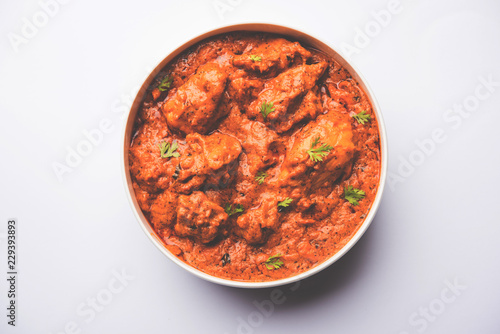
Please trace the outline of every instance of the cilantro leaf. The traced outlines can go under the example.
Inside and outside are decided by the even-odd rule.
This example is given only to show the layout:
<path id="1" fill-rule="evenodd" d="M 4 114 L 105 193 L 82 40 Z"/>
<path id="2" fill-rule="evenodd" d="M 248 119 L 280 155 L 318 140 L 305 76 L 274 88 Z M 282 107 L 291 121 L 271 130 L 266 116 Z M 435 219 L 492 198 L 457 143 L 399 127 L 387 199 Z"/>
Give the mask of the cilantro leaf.
<path id="1" fill-rule="evenodd" d="M 351 187 L 353 186 L 348 186 L 346 189 L 344 186 L 344 198 L 350 203 L 355 206 L 356 206 L 360 203 L 358 201 L 364 198 L 366 194 L 365 193 L 364 191 L 356 188 Z"/>
<path id="2" fill-rule="evenodd" d="M 293 201 L 294 200 L 288 197 L 286 199 L 280 202 L 278 202 L 278 207 L 285 207 L 285 208 L 289 206 Z"/>
<path id="3" fill-rule="evenodd" d="M 243 206 L 239 204 L 237 206 L 236 204 L 234 208 L 233 209 L 231 204 L 226 204 L 225 209 L 224 209 L 226 213 L 230 216 L 234 214 L 240 213 L 244 211 L 244 207 Z"/>
<path id="4" fill-rule="evenodd" d="M 279 252 L 277 255 L 271 256 L 266 260 L 264 264 L 268 270 L 271 270 L 278 269 L 284 264 L 282 260 L 279 258 L 282 256 Z"/>
<path id="5" fill-rule="evenodd" d="M 265 179 L 268 175 L 267 173 L 263 172 L 258 172 L 257 176 L 255 176 L 255 180 L 257 181 L 259 185 L 263 183 Z"/>
<path id="6" fill-rule="evenodd" d="M 263 116 L 263 117 L 265 121 L 267 117 L 271 112 L 275 111 L 275 110 L 274 106 L 272 102 L 269 103 L 263 102 L 260 108 L 261 113 Z"/>
<path id="7" fill-rule="evenodd" d="M 364 110 L 359 113 L 352 116 L 359 124 L 364 124 L 369 121 L 370 121 L 371 117 L 371 115 L 366 113 L 366 111 Z"/>
<path id="8" fill-rule="evenodd" d="M 249 56 L 252 61 L 254 62 L 258 61 L 256 62 L 260 62 L 262 60 L 261 56 L 253 55 L 251 55 Z"/>
<path id="9" fill-rule="evenodd" d="M 320 137 L 321 136 L 317 136 L 317 138 L 316 136 L 311 144 L 311 148 L 315 147 L 318 143 L 319 145 Z"/>
<path id="10" fill-rule="evenodd" d="M 318 145 L 320 141 L 320 137 L 319 136 L 314 139 L 314 140 L 311 145 L 311 147 L 307 152 L 311 160 L 315 162 L 322 161 L 323 161 L 324 156 L 325 158 L 333 148 L 333 147 L 329 145 L 324 143 L 320 146 L 316 148 L 314 147 Z"/>
<path id="11" fill-rule="evenodd" d="M 163 92 L 169 89 L 171 86 L 173 79 L 167 74 L 163 79 L 159 85 L 158 88 L 161 92 Z"/>
<path id="12" fill-rule="evenodd" d="M 174 140 L 171 144 L 167 142 L 161 142 L 159 145 L 161 156 L 163 158 L 178 157 L 181 155 L 177 152 L 174 152 L 177 150 L 178 146 L 177 141 Z"/>

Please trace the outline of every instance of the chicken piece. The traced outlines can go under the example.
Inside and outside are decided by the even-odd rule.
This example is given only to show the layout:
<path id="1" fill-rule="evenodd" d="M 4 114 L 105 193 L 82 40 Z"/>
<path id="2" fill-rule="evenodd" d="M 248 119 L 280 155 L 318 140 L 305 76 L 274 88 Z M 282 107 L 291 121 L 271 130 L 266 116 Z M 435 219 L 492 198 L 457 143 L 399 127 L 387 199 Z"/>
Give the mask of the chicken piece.
<path id="1" fill-rule="evenodd" d="M 304 62 L 307 58 L 311 57 L 311 53 L 305 49 L 297 42 L 291 42 L 282 38 L 277 38 L 266 41 L 254 48 L 252 44 L 246 49 L 242 55 L 235 56 L 233 62 L 234 66 L 239 67 L 258 72 L 263 73 L 273 70 L 278 71 L 285 69 L 293 62 L 296 56 L 300 56 Z M 260 57 L 260 60 L 256 59 L 254 57 Z"/>
<path id="2" fill-rule="evenodd" d="M 316 92 L 311 90 L 307 93 L 303 99 L 295 112 L 289 113 L 283 115 L 283 119 L 278 123 L 274 124 L 274 127 L 277 133 L 282 133 L 287 131 L 291 129 L 293 125 L 305 120 L 315 119 L 322 111 L 321 103 L 319 98 Z"/>
<path id="3" fill-rule="evenodd" d="M 262 123 L 249 120 L 243 117 L 239 120 L 240 124 L 239 131 L 235 133 L 239 140 L 247 156 L 247 161 L 250 173 L 254 175 L 260 170 L 265 167 L 272 165 L 278 161 L 278 157 L 274 150 L 274 144 L 278 142 L 279 137 L 275 132 L 268 128 Z"/>
<path id="4" fill-rule="evenodd" d="M 220 233 L 222 228 L 227 220 L 228 216 L 224 209 L 217 204 L 209 200 L 203 192 L 197 191 L 188 196 L 184 195 L 179 196 L 176 215 L 177 215 L 177 221 L 173 229 L 177 235 L 185 237 L 191 237 L 205 244 L 214 240 Z"/>
<path id="5" fill-rule="evenodd" d="M 143 212 L 149 212 L 150 210 L 150 200 L 152 196 L 149 192 L 144 190 L 139 186 L 137 182 L 133 182 L 132 184 L 137 202 Z"/>
<path id="6" fill-rule="evenodd" d="M 249 78 L 247 73 L 242 70 L 236 70 L 230 74 L 228 83 L 227 92 L 231 99 L 237 102 L 241 108 L 248 100 L 256 97 L 258 93 L 261 89 L 263 85 L 263 81 L 258 79 L 253 79 Z"/>
<path id="7" fill-rule="evenodd" d="M 321 115 L 314 121 L 309 123 L 292 137 L 293 146 L 286 155 L 278 181 L 282 186 L 289 185 L 293 187 L 299 185 L 307 186 L 311 190 L 318 188 L 326 182 L 334 182 L 339 179 L 342 175 L 352 167 L 352 162 L 356 149 L 353 134 L 351 122 L 348 115 L 335 110 L 330 110 L 327 114 Z M 332 148 L 323 152 L 326 156 L 321 157 L 322 161 L 313 161 L 308 152 L 313 148 L 318 148 L 324 145 L 330 145 Z"/>
<path id="8" fill-rule="evenodd" d="M 129 164 L 131 173 L 143 189 L 153 192 L 157 192 L 156 188 L 167 189 L 172 180 L 171 177 L 175 172 L 175 166 L 179 163 L 179 158 L 175 157 L 168 159 L 163 159 L 160 153 L 159 144 L 163 141 L 168 142 L 172 142 L 171 135 L 166 124 L 162 116 L 154 122 L 147 122 L 142 124 L 139 128 L 131 144 L 129 151 Z"/>
<path id="9" fill-rule="evenodd" d="M 340 82 L 336 84 L 329 84 L 328 88 L 331 98 L 346 105 L 353 105 L 359 102 L 362 96 L 364 95 L 362 91 L 359 87 L 354 81 L 350 80 L 346 80 Z"/>
<path id="10" fill-rule="evenodd" d="M 248 113 L 250 117 L 265 121 L 264 117 L 261 113 L 261 108 L 264 103 L 272 103 L 274 110 L 268 114 L 266 120 L 272 124 L 276 125 L 282 122 L 286 122 L 289 118 L 287 115 L 290 106 L 297 102 L 296 99 L 299 98 L 313 87 L 328 65 L 325 61 L 311 65 L 302 65 L 286 71 L 274 78 L 267 81 L 263 89 L 255 100 L 250 105 L 248 109 Z"/>
<path id="11" fill-rule="evenodd" d="M 309 197 L 303 197 L 298 201 L 297 206 L 301 212 L 300 213 L 300 219 L 305 221 L 312 220 L 313 222 L 322 220 L 330 216 L 332 212 L 339 203 L 339 198 L 331 196 L 331 195 L 327 197 L 319 195 L 314 194 Z"/>
<path id="12" fill-rule="evenodd" d="M 367 111 L 371 110 L 371 105 L 364 92 L 355 81 L 351 80 L 345 80 L 335 84 L 331 83 L 327 85 L 330 95 L 331 99 L 340 103 L 344 104 L 345 106 L 352 115 L 363 111 Z"/>
<path id="13" fill-rule="evenodd" d="M 166 117 L 169 126 L 182 132 L 187 134 L 197 132 L 204 134 L 215 128 L 217 122 L 221 117 L 225 116 L 218 107 L 219 102 L 224 92 L 228 76 L 226 72 L 216 63 L 208 63 L 199 67 L 198 71 L 187 80 L 166 102 L 162 107 L 162 111 Z"/>
<path id="14" fill-rule="evenodd" d="M 263 193 L 259 199 L 260 204 L 257 208 L 253 208 L 245 212 L 245 213 L 238 217 L 234 232 L 239 236 L 246 240 L 250 244 L 261 244 L 265 242 L 271 233 L 279 227 L 278 210 L 278 205 L 277 207 L 278 200 L 275 194 L 269 193 Z"/>
<path id="15" fill-rule="evenodd" d="M 235 175 L 234 170 L 237 164 L 237 160 L 241 152 L 241 147 L 238 140 L 230 136 L 216 132 L 208 136 L 204 136 L 197 133 L 186 135 L 186 141 L 188 146 L 185 153 L 180 156 L 180 170 L 176 185 L 179 191 L 186 193 L 205 184 L 210 187 L 225 187 Z"/>
<path id="16" fill-rule="evenodd" d="M 151 222 L 154 228 L 157 232 L 165 228 L 174 224 L 176 220 L 177 194 L 171 192 L 167 190 L 156 198 L 152 204 L 150 208 L 150 212 Z"/>

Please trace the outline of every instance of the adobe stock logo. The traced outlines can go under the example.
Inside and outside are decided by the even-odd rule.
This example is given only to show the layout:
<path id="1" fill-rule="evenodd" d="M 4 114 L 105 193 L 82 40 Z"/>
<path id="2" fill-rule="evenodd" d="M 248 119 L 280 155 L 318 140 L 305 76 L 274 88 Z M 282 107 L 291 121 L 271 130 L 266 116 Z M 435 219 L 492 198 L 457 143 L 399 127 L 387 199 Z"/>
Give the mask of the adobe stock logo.
<path id="1" fill-rule="evenodd" d="M 103 142 L 105 135 L 112 133 L 114 131 L 115 127 L 112 121 L 108 118 L 104 118 L 99 123 L 99 127 L 90 129 L 90 130 L 85 129 L 81 132 L 85 138 L 81 140 L 76 144 L 75 149 L 68 145 L 66 147 L 67 153 L 64 162 L 53 161 L 52 166 L 53 170 L 59 181 L 59 182 L 63 182 L 63 175 L 71 172 L 83 162 L 84 158 L 90 155 L 94 150 L 94 148 L 99 147 Z"/>
<path id="2" fill-rule="evenodd" d="M 39 30 L 46 26 L 49 22 L 51 18 L 55 17 L 59 13 L 60 5 L 65 5 L 71 0 L 42 0 L 38 2 L 40 8 L 30 18 L 24 17 L 21 19 L 22 23 L 20 30 L 20 34 L 12 32 L 7 33 L 7 37 L 14 51 L 17 53 L 20 45 L 27 44 L 38 35 Z"/>
<path id="3" fill-rule="evenodd" d="M 261 301 L 254 300 L 253 302 L 254 310 L 245 317 L 239 316 L 236 319 L 237 324 L 236 331 L 237 334 L 253 334 L 257 333 L 257 329 L 264 325 L 265 321 L 272 316 L 278 307 L 287 301 L 287 295 L 288 295 L 297 291 L 301 284 L 301 280 L 292 285 L 284 288 L 275 288 L 270 291 L 269 298 Z"/>
<path id="4" fill-rule="evenodd" d="M 113 133 L 117 126 L 115 126 L 116 120 L 110 117 L 104 117 L 92 128 L 83 130 L 80 137 L 83 137 L 74 146 L 66 145 L 66 154 L 63 160 L 52 162 L 52 170 L 61 184 L 64 180 L 64 175 L 72 172 L 82 164 L 92 152 L 102 145 L 109 136 Z M 139 87 L 134 87 L 129 93 L 120 95 L 113 103 L 112 111 L 113 117 L 122 120 L 126 118 L 131 107 L 134 97 L 137 93 Z M 148 66 L 147 73 L 152 72 Z"/>
<path id="5" fill-rule="evenodd" d="M 387 4 L 387 8 L 379 11 L 372 11 L 371 15 L 373 19 L 368 21 L 361 30 L 357 25 L 355 28 L 355 35 L 353 39 L 353 43 L 351 44 L 345 42 L 341 43 L 340 47 L 342 51 L 346 56 L 350 56 L 353 54 L 357 54 L 361 53 L 361 50 L 369 46 L 373 38 L 377 37 L 382 31 L 385 28 L 391 23 L 394 16 L 401 13 L 403 9 L 403 7 L 399 0 L 390 0 Z"/>
<path id="6" fill-rule="evenodd" d="M 76 308 L 76 315 L 78 316 L 62 325 L 63 328 L 55 332 L 51 332 L 48 334 L 79 334 L 85 332 L 85 326 L 93 321 L 100 313 L 105 311 L 108 307 L 119 294 L 123 293 L 130 283 L 136 277 L 129 275 L 123 267 L 120 271 L 115 269 L 111 271 L 112 277 L 108 280 L 107 284 L 93 295 L 87 297 L 85 301 L 81 302 Z"/>
<path id="7" fill-rule="evenodd" d="M 244 1 L 242 0 L 213 0 L 212 5 L 220 19 L 223 20 L 225 19 L 225 15 L 227 12 L 231 12 Z"/>
<path id="8" fill-rule="evenodd" d="M 449 307 L 452 304 L 456 301 L 458 297 L 462 295 L 462 292 L 466 290 L 468 287 L 460 283 L 456 277 L 453 281 L 447 280 L 444 281 L 445 286 L 441 291 L 438 297 L 433 299 L 427 303 L 427 305 L 419 307 L 418 310 L 410 314 L 408 321 L 409 325 L 419 333 L 425 332 L 431 324 L 437 321 L 439 316 L 443 314 Z M 400 331 L 399 334 L 406 334 L 415 333 L 415 331 Z"/>
<path id="9" fill-rule="evenodd" d="M 459 102 L 455 103 L 442 114 L 442 118 L 447 127 L 437 127 L 431 130 L 430 135 L 426 138 L 414 140 L 416 148 L 410 152 L 407 156 L 399 155 L 398 158 L 399 162 L 395 171 L 389 171 L 387 181 L 391 191 L 395 192 L 397 184 L 403 183 L 414 174 L 418 167 L 422 165 L 438 150 L 439 146 L 448 140 L 451 130 L 456 131 L 461 128 L 464 121 L 474 115 L 478 110 L 483 102 L 490 98 L 497 91 L 500 86 L 500 81 L 495 81 L 492 74 L 486 76 L 478 76 L 478 83 L 475 87 L 474 91 Z"/>

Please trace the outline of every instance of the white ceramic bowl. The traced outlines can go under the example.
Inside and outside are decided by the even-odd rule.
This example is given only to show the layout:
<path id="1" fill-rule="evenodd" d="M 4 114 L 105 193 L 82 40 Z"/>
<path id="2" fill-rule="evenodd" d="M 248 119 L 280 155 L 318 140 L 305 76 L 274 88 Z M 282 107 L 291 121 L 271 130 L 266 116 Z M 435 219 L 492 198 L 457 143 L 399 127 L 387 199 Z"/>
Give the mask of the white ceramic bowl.
<path id="1" fill-rule="evenodd" d="M 189 272 L 208 281 L 228 286 L 244 288 L 264 288 L 283 285 L 298 281 L 322 271 L 342 257 L 363 235 L 372 221 L 379 206 L 383 192 L 387 173 L 387 140 L 382 115 L 373 93 L 362 76 L 337 50 L 314 37 L 298 30 L 278 25 L 259 23 L 247 23 L 227 26 L 210 31 L 193 38 L 177 48 L 158 64 L 142 85 L 133 103 L 126 122 L 123 141 L 123 160 L 122 171 L 129 200 L 135 215 L 144 232 L 162 253 L 175 263 Z M 128 151 L 135 119 L 147 88 L 162 69 L 178 55 L 193 45 L 207 38 L 217 35 L 236 31 L 248 31 L 274 33 L 283 35 L 324 52 L 332 57 L 346 68 L 363 89 L 371 103 L 378 122 L 381 148 L 381 161 L 380 178 L 377 193 L 372 206 L 363 223 L 355 234 L 341 250 L 322 263 L 298 275 L 274 281 L 256 282 L 244 282 L 224 279 L 207 274 L 194 268 L 182 261 L 170 252 L 164 245 L 162 241 L 156 234 L 143 214 L 136 199 L 129 170 L 129 164 Z"/>

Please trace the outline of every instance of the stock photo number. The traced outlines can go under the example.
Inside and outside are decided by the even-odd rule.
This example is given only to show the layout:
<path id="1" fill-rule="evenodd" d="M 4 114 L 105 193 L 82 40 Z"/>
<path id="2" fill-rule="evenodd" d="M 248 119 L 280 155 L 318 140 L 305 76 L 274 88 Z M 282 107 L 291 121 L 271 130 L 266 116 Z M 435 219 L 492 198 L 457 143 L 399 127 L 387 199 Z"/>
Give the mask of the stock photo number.
<path id="1" fill-rule="evenodd" d="M 7 271 L 6 275 L 8 284 L 7 285 L 7 296 L 8 300 L 7 311 L 7 323 L 12 326 L 15 326 L 16 318 L 16 305 L 17 297 L 16 299 L 17 273 L 17 264 L 16 260 L 17 242 L 17 230 L 18 224 L 17 220 L 13 219 L 9 219 L 7 223 Z"/>

